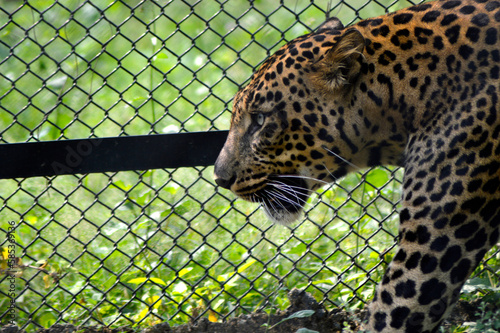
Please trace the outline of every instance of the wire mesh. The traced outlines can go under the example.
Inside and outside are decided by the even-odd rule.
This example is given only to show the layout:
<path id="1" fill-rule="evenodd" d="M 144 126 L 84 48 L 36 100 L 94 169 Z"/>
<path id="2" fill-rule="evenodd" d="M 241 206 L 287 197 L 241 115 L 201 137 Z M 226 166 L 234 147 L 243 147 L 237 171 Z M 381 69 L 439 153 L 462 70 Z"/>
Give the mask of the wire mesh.
<path id="1" fill-rule="evenodd" d="M 10 300 L 14 294 L 15 322 L 25 330 L 61 323 L 118 325 L 153 324 L 164 320 L 176 325 L 208 316 L 212 320 L 222 320 L 256 310 L 286 307 L 286 292 L 295 287 L 308 290 L 327 307 L 362 308 L 392 255 L 397 235 L 397 209 L 402 170 L 391 168 L 380 168 L 353 175 L 317 193 L 310 202 L 302 222 L 290 228 L 274 227 L 256 206 L 237 200 L 227 191 L 218 188 L 212 180 L 213 168 L 205 167 L 1 180 L 0 224 L 2 253 L 0 287 L 0 321 L 9 322 Z M 282 2 L 229 0 L 180 1 L 92 0 L 77 1 L 30 1 L 0 0 L 0 143 L 6 143 L 228 129 L 232 97 L 264 59 L 287 41 L 308 32 L 324 20 L 328 8 L 346 24 L 412 5 L 406 1 L 304 1 Z M 12 276 L 6 274 L 9 245 L 13 245 L 16 272 L 13 295 L 8 292 Z M 494 250 L 479 270 L 496 276 L 495 268 L 486 264 L 500 255 Z"/>

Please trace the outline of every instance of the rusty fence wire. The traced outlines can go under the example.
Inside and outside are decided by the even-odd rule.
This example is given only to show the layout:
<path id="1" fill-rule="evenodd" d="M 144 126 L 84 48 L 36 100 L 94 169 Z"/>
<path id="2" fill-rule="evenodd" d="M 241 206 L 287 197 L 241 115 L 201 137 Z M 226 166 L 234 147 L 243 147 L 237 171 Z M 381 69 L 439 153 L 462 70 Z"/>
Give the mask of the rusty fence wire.
<path id="1" fill-rule="evenodd" d="M 380 168 L 353 175 L 316 193 L 308 204 L 303 221 L 289 228 L 272 226 L 258 207 L 235 199 L 231 193 L 214 185 L 211 166 L 0 180 L 0 323 L 14 322 L 29 331 L 62 322 L 83 325 L 149 325 L 164 321 L 176 325 L 206 317 L 217 322 L 252 311 L 287 307 L 286 293 L 293 288 L 305 289 L 328 308 L 343 307 L 354 309 L 365 306 L 392 255 L 397 235 L 397 213 L 402 171 L 394 168 Z M 0 0 L 0 144 L 220 130 L 228 130 L 232 97 L 264 59 L 287 41 L 310 31 L 324 20 L 328 9 L 346 24 L 409 6 L 410 2 L 393 0 L 313 1 L 174 0 L 170 1 L 122 0 L 38 1 Z M 496 281 L 498 252 L 492 250 L 476 273 Z M 6 273 L 11 265 L 16 271 L 13 276 Z M 78 163 L 78 150 L 71 163 Z"/>

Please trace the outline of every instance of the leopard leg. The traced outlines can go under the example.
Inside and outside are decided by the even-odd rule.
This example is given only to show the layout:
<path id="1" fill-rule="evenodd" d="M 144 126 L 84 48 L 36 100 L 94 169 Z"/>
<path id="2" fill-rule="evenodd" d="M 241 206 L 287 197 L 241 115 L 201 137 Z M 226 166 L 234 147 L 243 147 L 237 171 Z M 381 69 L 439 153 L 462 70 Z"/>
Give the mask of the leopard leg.
<path id="1" fill-rule="evenodd" d="M 409 220 L 404 223 L 401 229 L 401 240 L 397 253 L 389 266 L 369 308 L 369 327 L 372 332 L 431 332 L 438 327 L 442 320 L 448 315 L 459 296 L 463 284 L 491 246 L 497 241 L 498 233 L 493 232 L 489 238 L 485 228 L 478 227 L 473 219 L 469 218 L 456 228 L 446 228 L 446 232 L 439 232 L 431 226 L 413 223 Z"/>
<path id="2" fill-rule="evenodd" d="M 403 206 L 400 213 L 399 244 L 397 252 L 378 287 L 372 303 L 368 306 L 368 329 L 372 332 L 436 332 L 441 322 L 446 318 L 458 299 L 462 286 L 490 248 L 497 243 L 499 237 L 500 211 L 500 172 L 494 159 L 486 160 L 481 165 L 474 167 L 463 164 L 457 159 L 437 166 L 423 164 L 423 168 L 407 167 L 404 181 Z M 456 175 L 467 171 L 467 177 L 457 177 Z"/>
<path id="3" fill-rule="evenodd" d="M 474 268 L 483 256 L 487 245 L 469 253 L 465 252 L 462 244 L 455 242 L 451 242 L 438 237 L 428 241 L 437 249 L 431 252 L 423 245 L 419 245 L 418 242 L 424 240 L 420 237 L 429 237 L 424 227 L 417 230 L 413 231 L 408 230 L 412 237 L 416 237 L 416 241 L 402 241 L 397 254 L 387 270 L 382 281 L 378 287 L 372 303 L 369 306 L 369 327 L 372 332 L 432 332 L 450 312 L 459 295 L 462 286 Z M 448 246 L 447 249 L 441 249 L 446 242 Z"/>

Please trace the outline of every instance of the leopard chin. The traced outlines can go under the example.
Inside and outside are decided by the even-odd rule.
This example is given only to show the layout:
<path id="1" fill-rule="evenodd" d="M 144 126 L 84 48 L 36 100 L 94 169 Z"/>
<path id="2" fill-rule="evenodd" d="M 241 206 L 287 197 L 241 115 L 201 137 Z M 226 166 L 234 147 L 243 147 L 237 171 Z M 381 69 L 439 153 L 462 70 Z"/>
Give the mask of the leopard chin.
<path id="1" fill-rule="evenodd" d="M 304 179 L 299 176 L 288 175 L 290 176 L 269 176 L 268 183 L 265 187 L 254 194 L 255 200 L 261 203 L 264 209 L 266 215 L 273 223 L 284 225 L 289 225 L 298 220 L 301 216 L 308 199 L 310 191 Z"/>
<path id="2" fill-rule="evenodd" d="M 303 210 L 295 212 L 290 212 L 283 209 L 278 209 L 272 208 L 263 203 L 263 208 L 267 218 L 272 222 L 279 225 L 288 226 L 300 219 Z"/>

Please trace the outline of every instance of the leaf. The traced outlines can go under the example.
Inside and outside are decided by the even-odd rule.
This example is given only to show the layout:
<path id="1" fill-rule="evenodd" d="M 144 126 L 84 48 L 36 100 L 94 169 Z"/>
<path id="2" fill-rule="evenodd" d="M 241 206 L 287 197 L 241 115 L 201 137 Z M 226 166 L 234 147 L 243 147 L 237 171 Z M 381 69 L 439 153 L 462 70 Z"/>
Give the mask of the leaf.
<path id="1" fill-rule="evenodd" d="M 344 278 L 344 282 L 349 282 L 353 281 L 357 279 L 361 279 L 365 278 L 366 275 L 365 274 L 360 272 L 361 273 L 356 273 L 349 275 L 345 280 Z"/>
<path id="2" fill-rule="evenodd" d="M 218 277 L 217 275 L 217 281 L 222 282 L 228 281 L 235 273 L 234 272 L 230 272 L 228 273 L 219 275 Z"/>
<path id="3" fill-rule="evenodd" d="M 151 305 L 153 309 L 157 309 L 161 306 L 162 300 L 160 300 L 160 296 L 157 296 L 156 295 L 149 297 L 146 301 Z"/>
<path id="4" fill-rule="evenodd" d="M 254 259 L 249 260 L 246 264 L 245 264 L 239 267 L 237 271 L 239 273 L 241 273 L 247 269 L 255 263 L 257 261 Z"/>
<path id="5" fill-rule="evenodd" d="M 384 185 L 389 181 L 389 178 L 387 172 L 381 169 L 375 169 L 373 170 L 367 174 L 366 179 L 367 182 L 374 187 L 379 188 L 380 188 Z"/>
<path id="6" fill-rule="evenodd" d="M 312 316 L 315 312 L 314 310 L 302 310 L 297 312 L 296 312 L 272 326 L 272 327 L 269 328 L 272 329 L 276 327 L 285 321 L 297 318 L 304 318 Z M 267 324 L 262 325 L 262 326 L 266 325 L 267 328 Z"/>
<path id="7" fill-rule="evenodd" d="M 118 181 L 112 183 L 112 185 L 119 189 L 123 190 L 124 192 L 128 192 L 132 187 L 132 185 L 125 185 L 125 184 L 122 180 L 118 180 Z"/>
<path id="8" fill-rule="evenodd" d="M 190 204 L 189 200 L 187 201 L 182 203 L 182 204 L 174 206 L 174 211 L 177 215 L 181 216 L 191 211 L 189 206 Z"/>
<path id="9" fill-rule="evenodd" d="M 161 218 L 164 218 L 170 215 L 172 211 L 172 209 L 167 209 L 163 211 L 162 211 L 160 215 Z"/>
<path id="10" fill-rule="evenodd" d="M 193 268 L 194 267 L 186 267 L 188 268 L 181 269 L 178 274 L 179 277 L 181 277 L 190 272 Z"/>
<path id="11" fill-rule="evenodd" d="M 138 314 L 137 319 L 136 321 L 139 322 L 143 320 L 147 315 L 149 311 L 149 308 L 147 307 L 145 308 Z"/>
<path id="12" fill-rule="evenodd" d="M 141 107 L 147 103 L 149 99 L 145 96 L 138 96 L 128 101 L 129 103 L 133 105 L 133 107 L 137 108 Z"/>
<path id="13" fill-rule="evenodd" d="M 164 52 L 160 52 L 153 57 L 152 61 L 153 65 L 159 69 L 160 70 L 166 72 L 170 70 L 173 66 L 174 64 L 173 62 L 168 60 L 169 56 L 165 53 Z"/>
<path id="14" fill-rule="evenodd" d="M 169 57 L 166 53 L 162 52 L 158 53 L 155 57 L 159 59 L 168 59 Z"/>
<path id="15" fill-rule="evenodd" d="M 38 217 L 33 215 L 29 215 L 24 218 L 24 221 L 30 223 L 32 225 L 36 224 L 37 220 L 38 222 Z"/>
<path id="16" fill-rule="evenodd" d="M 218 320 L 218 319 L 214 311 L 212 310 L 208 310 L 209 315 L 208 316 L 209 321 L 212 322 L 217 322 Z"/>
<path id="17" fill-rule="evenodd" d="M 227 287 L 228 286 L 235 286 L 238 279 L 242 276 L 236 274 L 236 272 L 228 272 L 230 273 L 222 274 L 216 277 L 219 282 L 226 282 Z M 255 263 L 256 262 L 255 258 L 248 261 L 248 262 L 241 266 L 237 269 L 237 273 L 241 273 L 247 269 Z"/>
<path id="18" fill-rule="evenodd" d="M 75 294 L 79 294 L 84 288 L 84 281 L 78 281 L 76 282 L 70 286 L 69 291 L 70 289 L 70 293 Z"/>
<path id="19" fill-rule="evenodd" d="M 132 279 L 126 282 L 130 283 L 139 284 L 146 282 L 149 279 L 145 278 L 134 278 L 136 279 Z"/>
<path id="20" fill-rule="evenodd" d="M 38 265 L 40 269 L 44 269 L 46 268 L 48 264 L 48 260 L 40 260 L 36 262 L 36 265 Z"/>
<path id="21" fill-rule="evenodd" d="M 303 310 L 296 312 L 291 315 L 288 317 L 283 320 L 288 320 L 296 318 L 304 318 L 312 316 L 315 312 L 314 310 Z"/>
<path id="22" fill-rule="evenodd" d="M 177 283 L 173 289 L 173 291 L 174 293 L 183 294 L 187 291 L 188 287 L 187 286 L 184 282 L 180 281 L 182 282 Z"/>
<path id="23" fill-rule="evenodd" d="M 51 283 L 51 279 L 50 275 L 45 275 L 43 278 L 45 288 L 48 289 L 50 287 Z"/>
<path id="24" fill-rule="evenodd" d="M 139 206 L 147 206 L 145 205 L 149 202 L 150 198 L 154 196 L 153 191 L 154 190 L 150 190 L 146 191 L 139 196 L 133 199 Z"/>
<path id="25" fill-rule="evenodd" d="M 336 282 L 337 284 L 337 279 L 335 277 L 331 277 L 331 278 L 319 280 L 313 281 L 313 284 L 316 285 L 326 284 L 329 285 L 335 285 Z"/>
<path id="26" fill-rule="evenodd" d="M 294 246 L 289 249 L 287 249 L 287 253 L 292 254 L 302 255 L 307 249 L 307 247 L 305 244 L 301 243 Z"/>
<path id="27" fill-rule="evenodd" d="M 295 332 L 298 333 L 319 333 L 318 331 L 312 330 L 305 328 L 300 328 L 300 329 Z"/>
<path id="28" fill-rule="evenodd" d="M 160 284 L 165 286 L 167 285 L 162 279 L 158 278 L 151 277 L 150 279 L 149 277 L 149 280 L 156 283 L 156 284 Z"/>
<path id="29" fill-rule="evenodd" d="M 0 258 L 0 272 L 3 273 L 2 270 L 4 271 L 8 269 L 8 263 L 6 259 Z M 3 257 L 3 254 L 2 255 Z"/>
<path id="30" fill-rule="evenodd" d="M 1 257 L 5 260 L 9 259 L 8 258 L 8 256 L 9 252 L 7 247 L 2 247 L 1 250 Z"/>
<path id="31" fill-rule="evenodd" d="M 468 280 L 464 286 L 463 288 L 463 292 L 467 293 L 471 293 L 484 290 L 492 290 L 497 288 L 492 287 L 490 282 L 489 279 L 483 278 L 473 278 L 469 280 Z"/>
<path id="32" fill-rule="evenodd" d="M 225 299 L 221 299 L 215 303 L 212 307 L 212 308 L 221 310 L 221 309 L 225 302 Z M 246 297 L 244 297 L 240 300 L 242 300 Z"/>
<path id="33" fill-rule="evenodd" d="M 167 284 L 161 279 L 152 277 L 150 278 L 141 277 L 143 278 L 135 278 L 128 281 L 126 282 L 131 283 L 138 284 L 152 282 L 166 286 Z"/>
<path id="34" fill-rule="evenodd" d="M 180 187 L 179 185 L 173 184 L 172 186 L 168 186 L 162 189 L 162 191 L 165 191 L 172 195 L 175 195 L 179 189 Z"/>
<path id="35" fill-rule="evenodd" d="M 50 80 L 47 82 L 47 86 L 53 89 L 58 90 L 63 88 L 66 82 L 68 77 L 66 76 L 60 76 Z"/>

